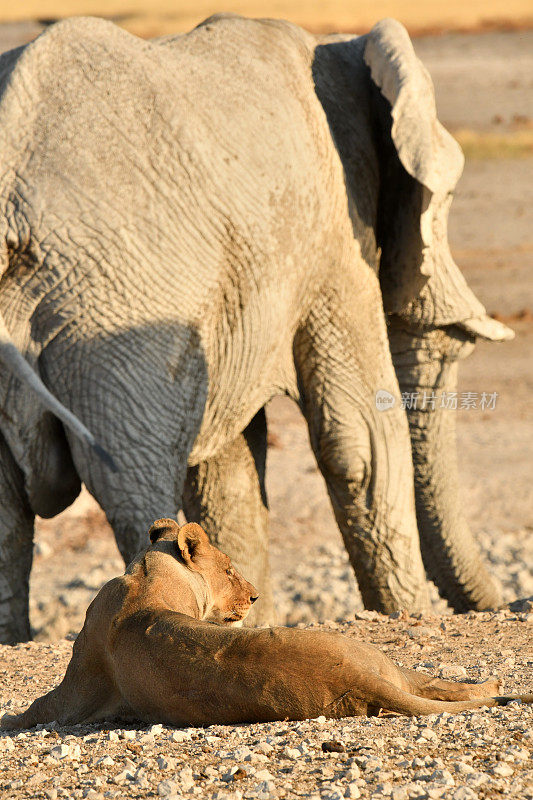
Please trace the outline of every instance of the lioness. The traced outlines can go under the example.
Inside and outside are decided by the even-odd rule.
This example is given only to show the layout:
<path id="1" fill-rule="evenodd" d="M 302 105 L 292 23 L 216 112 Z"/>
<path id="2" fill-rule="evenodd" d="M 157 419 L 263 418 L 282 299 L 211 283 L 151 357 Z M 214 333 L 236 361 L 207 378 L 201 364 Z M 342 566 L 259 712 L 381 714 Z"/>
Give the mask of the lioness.
<path id="1" fill-rule="evenodd" d="M 337 718 L 350 715 L 373 715 L 384 709 L 409 715 L 436 713 L 504 704 L 519 696 L 496 697 L 498 682 L 494 680 L 473 684 L 445 681 L 399 667 L 377 649 L 336 633 L 281 628 L 237 629 L 256 599 L 255 588 L 234 570 L 228 557 L 212 546 L 201 527 L 193 523 L 180 526 L 172 519 L 159 519 L 149 529 L 151 545 L 134 559 L 123 576 L 107 582 L 89 607 L 84 625 L 74 645 L 73 654 L 61 685 L 37 700 L 21 715 L 4 715 L 1 725 L 7 729 L 20 729 L 55 720 L 62 724 L 96 721 L 111 717 L 124 717 L 184 726 L 313 718 L 322 715 Z M 524 702 L 533 702 L 533 693 L 519 697 Z"/>

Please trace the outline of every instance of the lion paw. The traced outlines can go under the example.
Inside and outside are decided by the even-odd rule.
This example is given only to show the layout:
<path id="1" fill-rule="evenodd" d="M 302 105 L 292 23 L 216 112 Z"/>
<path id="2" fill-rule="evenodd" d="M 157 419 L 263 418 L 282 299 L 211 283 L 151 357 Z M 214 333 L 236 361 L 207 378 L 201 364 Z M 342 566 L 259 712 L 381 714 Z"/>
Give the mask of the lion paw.
<path id="1" fill-rule="evenodd" d="M 20 714 L 5 713 L 0 720 L 0 729 L 5 730 L 13 730 L 20 729 L 24 726 L 20 722 L 22 715 Z"/>
<path id="2" fill-rule="evenodd" d="M 503 688 L 503 682 L 500 678 L 494 677 L 496 678 L 489 678 L 481 684 L 482 688 L 483 686 L 484 696 L 498 696 L 502 694 Z"/>

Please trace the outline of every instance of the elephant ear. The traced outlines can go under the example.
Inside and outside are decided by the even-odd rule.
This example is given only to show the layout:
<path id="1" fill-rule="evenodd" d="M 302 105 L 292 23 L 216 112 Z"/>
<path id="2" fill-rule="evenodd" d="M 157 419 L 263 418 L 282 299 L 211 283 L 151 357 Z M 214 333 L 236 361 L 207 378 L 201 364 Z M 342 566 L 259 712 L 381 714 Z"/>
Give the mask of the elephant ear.
<path id="1" fill-rule="evenodd" d="M 432 326 L 458 325 L 473 335 L 492 340 L 512 339 L 513 332 L 504 325 L 488 317 L 483 306 L 470 289 L 450 253 L 447 237 L 447 218 L 453 192 L 462 172 L 464 159 L 460 146 L 440 123 L 437 117 L 433 86 L 429 74 L 417 57 L 405 28 L 395 20 L 385 19 L 375 25 L 367 37 L 364 56 L 373 83 L 378 89 L 374 106 L 381 173 L 377 228 L 378 243 L 381 247 L 380 278 L 385 310 L 398 315 L 415 325 Z"/>

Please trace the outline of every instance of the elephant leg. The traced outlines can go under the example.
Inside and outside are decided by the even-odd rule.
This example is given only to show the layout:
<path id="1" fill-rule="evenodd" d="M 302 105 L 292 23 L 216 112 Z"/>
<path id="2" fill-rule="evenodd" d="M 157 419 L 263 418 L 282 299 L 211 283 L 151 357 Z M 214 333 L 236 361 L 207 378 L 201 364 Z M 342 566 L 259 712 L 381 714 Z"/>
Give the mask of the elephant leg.
<path id="1" fill-rule="evenodd" d="M 40 356 L 40 367 L 56 398 L 86 426 L 100 446 L 112 457 L 116 470 L 111 469 L 86 442 L 66 426 L 65 431 L 77 474 L 103 509 L 113 529 L 119 550 L 127 564 L 149 542 L 147 532 L 154 519 L 175 516 L 181 507 L 188 459 L 201 425 L 206 403 L 208 382 L 205 355 L 196 327 L 164 320 L 161 308 L 155 303 L 152 319 L 140 316 L 139 298 L 143 297 L 143 313 L 150 314 L 142 286 L 135 286 L 131 297 L 126 273 L 116 284 L 111 283 L 104 316 L 94 294 L 89 292 L 83 324 L 69 327 L 53 339 Z M 118 298 L 114 293 L 118 285 L 122 291 Z"/>
<path id="2" fill-rule="evenodd" d="M 294 350 L 301 404 L 309 426 L 311 444 L 327 486 L 333 509 L 353 566 L 365 607 L 388 613 L 397 609 L 422 610 L 428 607 L 427 585 L 420 552 L 414 505 L 413 474 L 407 418 L 397 402 L 385 410 L 378 410 L 376 396 L 379 390 L 398 396 L 398 386 L 390 355 L 379 287 L 366 265 L 336 273 L 348 279 L 342 286 L 331 286 L 317 299 L 308 319 L 296 336 Z"/>
<path id="3" fill-rule="evenodd" d="M 184 511 L 188 520 L 197 522 L 204 527 L 212 542 L 231 558 L 236 568 L 258 589 L 259 600 L 254 604 L 246 624 L 265 625 L 274 623 L 274 609 L 270 579 L 270 570 L 268 548 L 268 518 L 265 485 L 266 441 L 266 413 L 262 408 L 238 437 L 216 456 L 189 468 L 184 491 Z"/>
<path id="4" fill-rule="evenodd" d="M 163 517 L 175 518 L 182 505 L 182 493 L 186 474 L 188 447 L 179 448 L 177 453 L 164 440 L 164 431 L 153 427 L 150 444 L 145 446 L 141 443 L 142 435 L 134 448 L 129 447 L 115 435 L 113 453 L 117 471 L 112 473 L 94 453 L 88 453 L 77 439 L 70 437 L 70 442 L 77 470 L 83 482 L 104 511 L 114 533 L 118 548 L 127 566 L 139 551 L 149 545 L 148 530 L 155 519 Z M 96 438 L 106 446 L 105 424 L 112 426 L 106 418 L 93 425 Z"/>
<path id="5" fill-rule="evenodd" d="M 181 490 L 177 491 L 174 481 L 175 470 L 170 468 L 165 476 L 158 468 L 156 453 L 143 453 L 143 459 L 138 461 L 136 471 L 132 473 L 118 461 L 118 474 L 106 479 L 99 471 L 100 464 L 95 465 L 99 477 L 92 475 L 89 482 L 83 478 L 89 491 L 95 498 L 105 513 L 108 521 L 113 530 L 117 545 L 125 564 L 128 565 L 141 550 L 149 545 L 148 532 L 150 526 L 156 519 L 164 517 L 177 518 L 178 511 L 182 507 Z M 178 471 L 184 478 L 178 483 L 183 486 L 186 464 Z M 79 471 L 83 477 L 83 467 Z"/>
<path id="6" fill-rule="evenodd" d="M 29 577 L 32 563 L 33 547 L 34 518 L 24 486 L 24 478 L 13 457 L 4 437 L 0 433 L 0 643 L 13 644 L 30 639 L 29 608 L 28 600 L 29 592 Z"/>
<path id="7" fill-rule="evenodd" d="M 411 401 L 407 404 L 414 466 L 416 507 L 423 559 L 429 576 L 457 613 L 473 609 L 480 610 L 497 607 L 501 601 L 499 589 L 485 566 L 478 544 L 467 523 L 460 497 L 456 442 L 457 381 L 458 359 L 463 358 L 473 349 L 472 339 L 458 328 L 428 330 L 424 332 L 411 329 L 392 315 L 388 323 L 392 353 L 401 389 Z"/>

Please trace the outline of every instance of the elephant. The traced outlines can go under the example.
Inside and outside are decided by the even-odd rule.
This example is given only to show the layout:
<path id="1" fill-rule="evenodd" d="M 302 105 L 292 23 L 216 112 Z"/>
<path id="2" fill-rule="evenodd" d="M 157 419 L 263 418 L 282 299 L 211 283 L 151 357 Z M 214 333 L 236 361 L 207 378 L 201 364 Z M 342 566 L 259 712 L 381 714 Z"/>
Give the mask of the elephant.
<path id="1" fill-rule="evenodd" d="M 459 506 L 454 414 L 444 408 L 377 408 L 376 393 L 455 391 L 458 363 L 480 338 L 503 342 L 513 332 L 487 315 L 451 257 L 447 241 L 447 211 L 464 162 L 460 147 L 437 119 L 432 83 L 401 24 L 387 18 L 365 35 L 313 35 L 288 22 L 218 14 L 186 34 L 145 41 L 100 18 L 72 18 L 50 25 L 36 40 L 0 57 L 0 359 L 4 366 L 0 378 L 0 641 L 11 643 L 29 638 L 28 595 L 34 516 L 52 517 L 73 502 L 83 482 L 105 511 L 126 564 L 140 548 L 152 520 L 181 513 L 200 524 L 260 592 L 254 623 L 267 625 L 274 613 L 269 574 L 265 479 L 266 403 L 284 393 L 298 402 L 367 609 L 423 611 L 428 603 L 426 572 L 456 611 L 494 607 L 500 599 Z"/>

